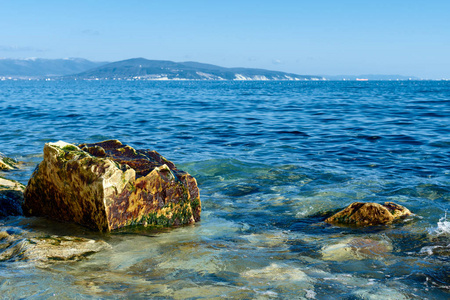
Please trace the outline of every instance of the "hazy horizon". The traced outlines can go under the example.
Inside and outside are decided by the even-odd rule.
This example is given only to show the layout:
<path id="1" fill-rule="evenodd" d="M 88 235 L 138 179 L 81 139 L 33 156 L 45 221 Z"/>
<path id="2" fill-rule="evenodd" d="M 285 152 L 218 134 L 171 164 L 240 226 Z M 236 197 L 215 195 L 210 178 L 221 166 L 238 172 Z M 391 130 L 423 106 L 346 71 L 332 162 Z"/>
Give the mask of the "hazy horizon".
<path id="1" fill-rule="evenodd" d="M 225 3 L 213 3 L 206 1 L 127 2 L 109 1 L 62 3 L 55 1 L 43 1 L 37 2 L 20 0 L 0 3 L 0 27 L 9 29 L 0 33 L 0 58 L 22 59 L 31 57 L 54 59 L 70 57 L 112 62 L 138 57 L 179 62 L 192 61 L 228 67 L 258 68 L 300 74 L 325 75 L 393 74 L 430 79 L 450 78 L 450 42 L 450 21 L 446 14 L 450 9 L 450 3 L 445 1 L 380 1 L 373 3 L 346 0 L 338 2 L 327 0 L 313 3 L 308 1 L 281 1 L 274 3 L 267 1 L 229 1 Z"/>

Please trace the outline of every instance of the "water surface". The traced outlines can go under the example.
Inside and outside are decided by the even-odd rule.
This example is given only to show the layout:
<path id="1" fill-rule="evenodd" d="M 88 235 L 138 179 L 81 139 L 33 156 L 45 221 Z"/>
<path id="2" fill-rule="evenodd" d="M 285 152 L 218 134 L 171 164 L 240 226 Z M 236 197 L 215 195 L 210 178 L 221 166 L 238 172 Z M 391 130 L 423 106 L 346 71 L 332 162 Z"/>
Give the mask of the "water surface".
<path id="1" fill-rule="evenodd" d="M 196 177 L 201 191 L 202 221 L 196 225 L 161 231 L 136 229 L 108 234 L 97 234 L 80 227 L 36 218 L 13 218 L 0 220 L 1 228 L 17 228 L 50 234 L 76 235 L 105 240 L 112 248 L 78 262 L 60 263 L 44 267 L 21 261 L 0 261 L 0 292 L 4 297 L 45 299 L 53 295 L 60 298 L 147 298 L 164 299 L 205 298 L 268 299 L 272 298 L 341 299 L 447 299 L 450 291 L 450 226 L 446 213 L 450 207 L 450 82 L 154 82 L 84 81 L 50 82 L 0 81 L 0 152 L 28 163 L 25 169 L 0 174 L 26 183 L 34 167 L 42 158 L 42 149 L 46 142 L 61 140 L 78 143 L 117 139 L 136 148 L 156 150 Z M 361 230 L 330 226 L 323 223 L 325 216 L 355 201 L 394 202 L 407 206 L 416 215 L 398 224 Z"/>

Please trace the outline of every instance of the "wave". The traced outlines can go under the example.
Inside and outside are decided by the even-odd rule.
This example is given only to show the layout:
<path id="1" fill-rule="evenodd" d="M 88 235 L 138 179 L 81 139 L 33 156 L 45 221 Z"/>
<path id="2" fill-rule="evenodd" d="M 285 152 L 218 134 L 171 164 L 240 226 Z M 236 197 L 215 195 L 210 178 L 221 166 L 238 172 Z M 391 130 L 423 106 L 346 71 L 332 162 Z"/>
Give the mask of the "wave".
<path id="1" fill-rule="evenodd" d="M 429 229 L 429 233 L 432 235 L 438 235 L 436 236 L 443 235 L 450 235 L 450 221 L 447 220 L 447 211 L 444 216 L 445 217 L 440 218 L 438 222 L 436 227 L 433 227 Z"/>

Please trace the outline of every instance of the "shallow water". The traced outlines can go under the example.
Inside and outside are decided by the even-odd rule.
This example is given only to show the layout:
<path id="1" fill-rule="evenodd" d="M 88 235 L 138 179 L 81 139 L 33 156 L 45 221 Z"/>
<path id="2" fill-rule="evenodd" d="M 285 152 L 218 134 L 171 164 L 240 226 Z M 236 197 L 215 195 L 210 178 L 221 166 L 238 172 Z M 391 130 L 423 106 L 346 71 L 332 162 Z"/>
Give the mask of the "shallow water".
<path id="1" fill-rule="evenodd" d="M 272 298 L 341 299 L 448 299 L 450 292 L 450 221 L 446 214 L 449 208 L 450 192 L 450 82 L 128 82 L 104 81 L 42 82 L 0 82 L 0 152 L 26 162 L 25 169 L 0 174 L 26 183 L 35 165 L 41 160 L 44 142 L 62 140 L 75 143 L 92 142 L 115 138 L 138 149 L 154 149 L 196 177 L 201 190 L 202 221 L 196 225 L 160 231 L 135 228 L 110 234 L 97 234 L 75 225 L 64 225 L 37 218 L 13 218 L 0 220 L 1 229 L 16 228 L 49 234 L 73 235 L 105 240 L 112 247 L 78 262 L 58 263 L 43 267 L 24 261 L 0 261 L 0 294 L 7 298 L 27 298 L 44 299 L 54 295 L 60 298 L 157 298 L 164 299 L 205 298 L 268 299 Z M 361 230 L 335 227 L 323 223 L 325 216 L 355 201 L 394 202 L 407 206 L 415 215 L 398 224 Z"/>

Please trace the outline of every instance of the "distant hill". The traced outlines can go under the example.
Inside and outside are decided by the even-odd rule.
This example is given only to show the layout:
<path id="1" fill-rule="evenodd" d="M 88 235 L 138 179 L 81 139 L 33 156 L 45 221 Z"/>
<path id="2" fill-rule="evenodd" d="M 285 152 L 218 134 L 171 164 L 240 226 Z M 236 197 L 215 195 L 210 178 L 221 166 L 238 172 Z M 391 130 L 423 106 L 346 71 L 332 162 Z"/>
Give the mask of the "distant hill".
<path id="1" fill-rule="evenodd" d="M 105 80 L 109 79 L 132 80 L 411 80 L 420 80 L 420 78 L 400 75 L 346 75 L 320 76 L 302 75 L 262 69 L 244 68 L 228 68 L 215 65 L 193 62 L 177 62 L 161 60 L 150 60 L 142 58 L 136 58 L 115 62 L 95 62 L 80 58 L 52 59 L 32 58 L 28 59 L 0 59 L 0 79 L 10 78 L 29 79 L 38 79 L 51 77 L 55 79 Z"/>
<path id="2" fill-rule="evenodd" d="M 259 69 L 243 68 L 227 68 L 214 65 L 192 62 L 178 62 L 158 60 L 149 60 L 142 58 L 135 58 L 107 64 L 75 75 L 65 77 L 65 79 L 83 79 L 87 80 L 100 79 L 124 79 L 159 80 L 320 80 L 324 78 L 318 76 L 311 76 Z"/>
<path id="3" fill-rule="evenodd" d="M 61 76 L 79 73 L 105 64 L 105 62 L 94 62 L 84 59 L 79 58 L 59 59 L 50 59 L 32 58 L 30 59 L 0 59 L 0 77 L 29 78 L 33 78 L 55 76 Z"/>

